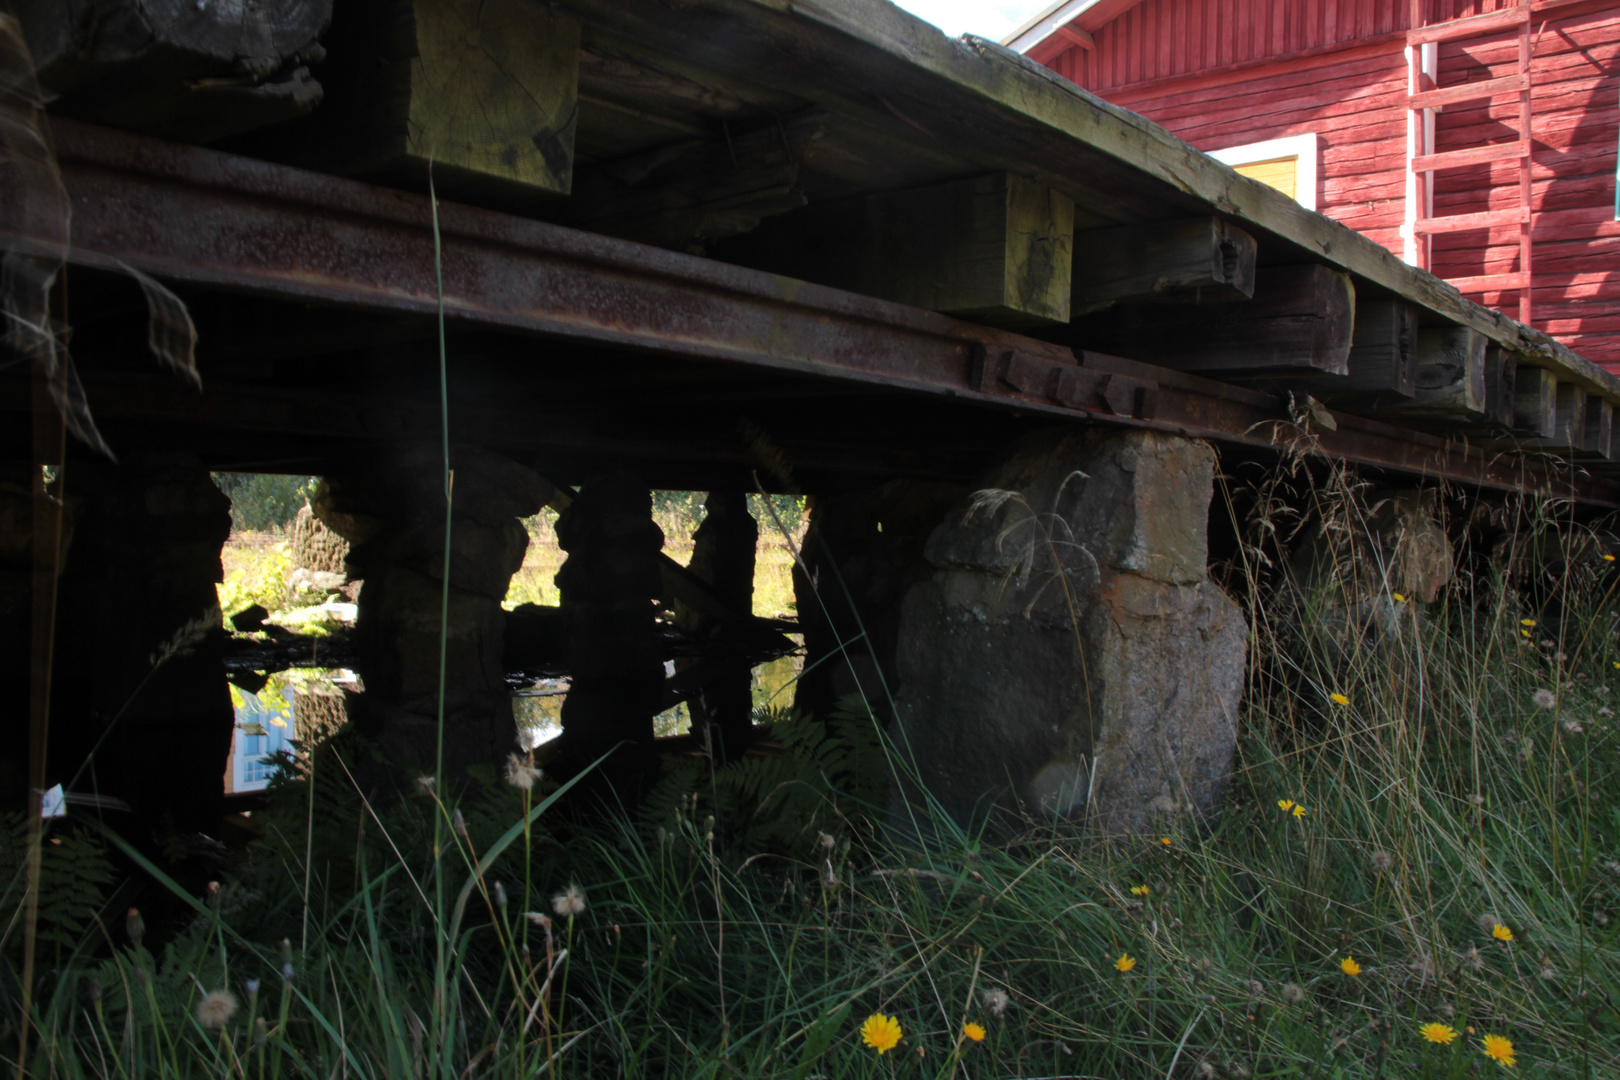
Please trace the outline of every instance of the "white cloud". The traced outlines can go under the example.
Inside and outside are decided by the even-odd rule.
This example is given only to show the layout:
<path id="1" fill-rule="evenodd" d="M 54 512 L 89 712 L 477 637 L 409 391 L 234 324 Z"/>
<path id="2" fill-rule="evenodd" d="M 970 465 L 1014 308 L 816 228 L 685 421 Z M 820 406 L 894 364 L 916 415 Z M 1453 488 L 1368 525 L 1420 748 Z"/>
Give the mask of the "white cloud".
<path id="1" fill-rule="evenodd" d="M 901 8 L 933 24 L 950 36 L 972 33 L 998 42 L 1048 6 L 1050 0 L 925 0 L 895 0 Z"/>

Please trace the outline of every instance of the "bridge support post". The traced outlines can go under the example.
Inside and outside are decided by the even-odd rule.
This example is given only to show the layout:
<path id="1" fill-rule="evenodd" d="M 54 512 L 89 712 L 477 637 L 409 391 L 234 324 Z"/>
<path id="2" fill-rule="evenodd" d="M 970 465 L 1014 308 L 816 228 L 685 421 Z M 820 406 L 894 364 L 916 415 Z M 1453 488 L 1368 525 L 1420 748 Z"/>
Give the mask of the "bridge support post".
<path id="1" fill-rule="evenodd" d="M 353 576 L 363 578 L 356 629 L 365 692 L 352 701 L 350 710 L 359 730 L 375 740 L 388 761 L 406 770 L 430 775 L 435 769 L 443 597 L 445 505 L 442 454 L 438 446 L 423 444 L 405 448 L 360 478 L 326 481 L 311 504 L 317 517 L 353 544 L 347 559 Z M 472 764 L 493 764 L 517 748 L 511 701 L 502 664 L 505 620 L 501 605 L 511 577 L 522 564 L 529 537 L 519 519 L 537 513 L 554 489 L 531 470 L 487 451 L 458 445 L 452 449 L 453 491 L 444 677 L 444 767 L 452 777 Z"/>
<path id="2" fill-rule="evenodd" d="M 994 811 L 1084 818 L 1112 834 L 1163 827 L 1172 815 L 1213 811 L 1231 767 L 1246 651 L 1246 630 L 1240 610 L 1206 575 L 1206 529 L 1215 453 L 1201 441 L 1149 432 L 1046 432 L 1019 445 L 931 534 L 924 554 L 935 570 L 931 578 L 912 587 L 903 602 L 897 650 L 897 744 L 920 781 L 954 817 L 967 823 Z"/>

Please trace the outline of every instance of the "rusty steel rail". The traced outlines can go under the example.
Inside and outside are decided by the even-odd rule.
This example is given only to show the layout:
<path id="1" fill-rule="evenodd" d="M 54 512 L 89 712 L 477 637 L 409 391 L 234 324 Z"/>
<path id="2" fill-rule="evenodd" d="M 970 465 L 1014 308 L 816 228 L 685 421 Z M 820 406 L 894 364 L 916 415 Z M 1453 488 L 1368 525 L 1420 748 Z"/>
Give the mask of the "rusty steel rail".
<path id="1" fill-rule="evenodd" d="M 1273 396 L 1123 359 L 1085 353 L 902 305 L 485 209 L 440 203 L 445 311 L 456 322 L 617 346 L 674 358 L 689 357 L 948 397 L 1001 409 L 1160 430 L 1255 447 L 1300 441 L 1283 402 Z M 424 196 L 70 121 L 53 120 L 61 172 L 73 204 L 72 257 L 100 267 L 115 259 L 162 279 L 370 310 L 432 315 L 437 309 L 431 206 Z M 1584 501 L 1620 506 L 1620 485 L 1547 458 L 1484 452 L 1463 442 L 1337 413 L 1338 430 L 1312 432 L 1312 449 L 1346 461 L 1494 488 L 1549 490 Z M 32 246 L 13 210 L 0 205 L 0 242 L 25 250 Z M 603 368 L 603 392 L 613 393 L 614 372 Z"/>

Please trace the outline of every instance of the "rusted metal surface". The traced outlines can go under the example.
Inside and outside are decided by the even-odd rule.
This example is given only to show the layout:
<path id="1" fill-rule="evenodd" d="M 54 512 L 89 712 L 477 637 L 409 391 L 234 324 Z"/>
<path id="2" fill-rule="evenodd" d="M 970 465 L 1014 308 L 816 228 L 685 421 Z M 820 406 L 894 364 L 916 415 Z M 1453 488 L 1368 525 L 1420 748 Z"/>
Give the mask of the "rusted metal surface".
<path id="1" fill-rule="evenodd" d="M 1283 402 L 1272 396 L 1118 358 L 1072 353 L 1067 348 L 888 302 L 488 210 L 440 203 L 445 313 L 458 322 L 634 349 L 672 358 L 690 357 L 952 398 L 1020 412 L 1156 428 L 1219 441 L 1265 446 L 1296 437 Z M 437 309 L 431 205 L 421 196 L 82 124 L 55 122 L 62 173 L 72 201 L 75 256 L 96 266 L 117 259 L 163 279 L 372 310 L 431 314 Z M 1519 456 L 1487 455 L 1458 442 L 1343 415 L 1337 431 L 1318 432 L 1321 452 L 1347 460 L 1491 487 L 1546 487 L 1587 501 L 1620 504 L 1620 489 L 1610 481 Z M 0 206 L 0 231 L 25 248 L 28 244 Z M 600 376 L 604 395 L 614 393 L 614 371 L 607 364 Z"/>

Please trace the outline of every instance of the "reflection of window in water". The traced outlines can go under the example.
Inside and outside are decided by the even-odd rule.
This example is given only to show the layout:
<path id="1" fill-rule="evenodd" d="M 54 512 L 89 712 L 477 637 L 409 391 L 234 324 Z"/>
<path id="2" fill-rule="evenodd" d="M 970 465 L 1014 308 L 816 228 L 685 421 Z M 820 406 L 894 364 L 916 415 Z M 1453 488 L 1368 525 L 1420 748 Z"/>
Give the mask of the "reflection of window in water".
<path id="1" fill-rule="evenodd" d="M 227 781 L 227 792 L 264 790 L 277 769 L 273 755 L 290 748 L 289 743 L 293 735 L 293 694 L 289 688 L 273 683 L 256 695 L 233 688 L 236 722 Z"/>

